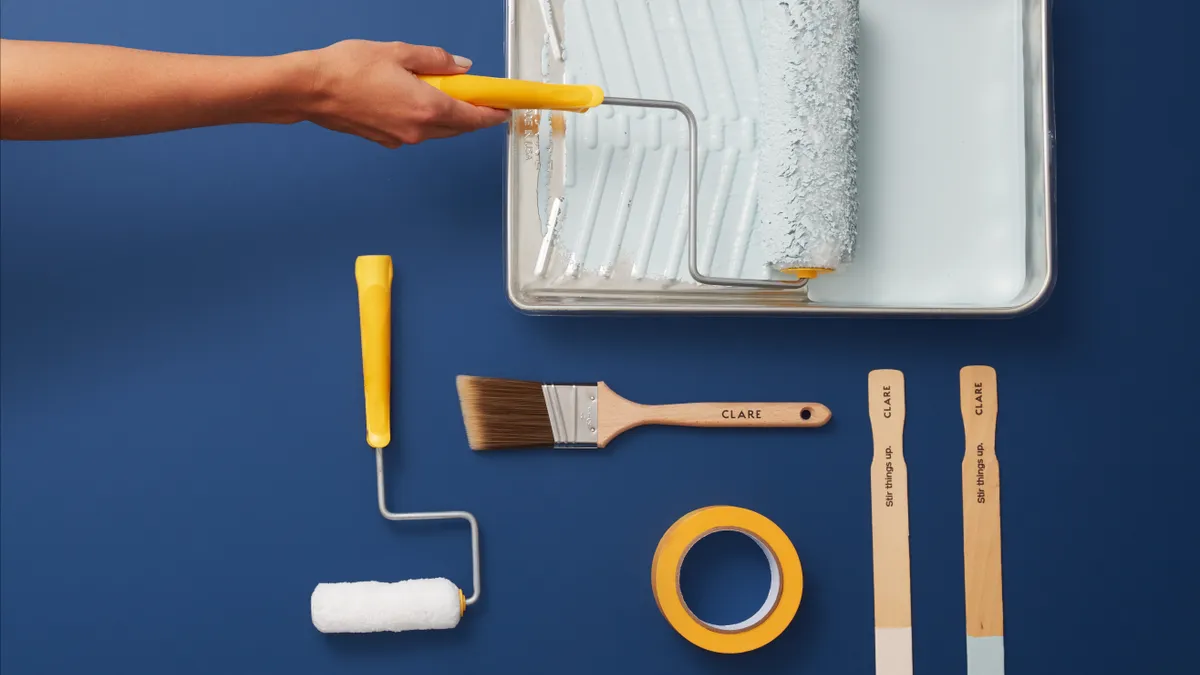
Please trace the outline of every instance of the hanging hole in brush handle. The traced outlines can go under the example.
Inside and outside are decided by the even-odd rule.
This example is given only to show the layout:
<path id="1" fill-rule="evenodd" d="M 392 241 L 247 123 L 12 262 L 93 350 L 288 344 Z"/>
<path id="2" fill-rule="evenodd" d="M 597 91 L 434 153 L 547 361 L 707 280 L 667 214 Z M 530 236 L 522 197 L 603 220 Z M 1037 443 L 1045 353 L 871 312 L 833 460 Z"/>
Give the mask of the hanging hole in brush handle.
<path id="1" fill-rule="evenodd" d="M 390 443 L 391 317 L 391 291 L 393 276 L 393 265 L 389 255 L 363 255 L 356 259 L 355 273 L 358 292 L 366 422 L 368 445 L 379 450 Z"/>

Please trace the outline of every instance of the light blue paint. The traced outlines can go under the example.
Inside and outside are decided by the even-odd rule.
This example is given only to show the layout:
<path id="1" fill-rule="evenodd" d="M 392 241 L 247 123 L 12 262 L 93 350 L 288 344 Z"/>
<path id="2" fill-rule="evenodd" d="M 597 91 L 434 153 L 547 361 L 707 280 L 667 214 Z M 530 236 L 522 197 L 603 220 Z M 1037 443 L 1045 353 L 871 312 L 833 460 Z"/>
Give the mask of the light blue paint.
<path id="1" fill-rule="evenodd" d="M 967 647 L 968 675 L 1004 675 L 1004 653 L 1003 636 L 985 637 L 975 637 L 967 636 Z"/>

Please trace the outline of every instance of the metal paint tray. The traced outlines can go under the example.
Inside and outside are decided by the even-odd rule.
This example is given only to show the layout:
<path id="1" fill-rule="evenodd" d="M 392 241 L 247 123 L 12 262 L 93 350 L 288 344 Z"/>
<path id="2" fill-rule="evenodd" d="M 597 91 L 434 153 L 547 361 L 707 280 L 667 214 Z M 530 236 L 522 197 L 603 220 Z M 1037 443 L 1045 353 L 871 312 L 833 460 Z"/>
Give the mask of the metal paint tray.
<path id="1" fill-rule="evenodd" d="M 601 107 L 584 114 L 526 111 L 510 124 L 507 153 L 506 248 L 507 295 L 518 309 L 535 314 L 624 312 L 859 315 L 1014 316 L 1034 309 L 1051 293 L 1055 277 L 1054 150 L 1050 0 L 861 0 L 859 191 L 860 219 L 856 257 L 853 264 L 792 291 L 698 285 L 688 274 L 686 235 L 681 236 L 686 122 L 663 113 Z M 753 209 L 755 129 L 753 79 L 760 0 L 507 0 L 507 77 L 552 82 L 587 81 L 602 85 L 609 95 L 681 100 L 701 118 L 699 237 L 703 273 L 769 279 L 754 263 Z"/>

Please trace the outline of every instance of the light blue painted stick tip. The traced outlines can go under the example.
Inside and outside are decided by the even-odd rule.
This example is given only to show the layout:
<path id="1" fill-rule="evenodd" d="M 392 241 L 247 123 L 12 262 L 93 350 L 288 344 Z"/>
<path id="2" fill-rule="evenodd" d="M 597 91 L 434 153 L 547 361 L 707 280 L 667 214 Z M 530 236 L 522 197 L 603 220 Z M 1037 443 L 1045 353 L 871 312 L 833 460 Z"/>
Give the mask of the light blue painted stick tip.
<path id="1" fill-rule="evenodd" d="M 1004 675 L 1004 651 L 1003 636 L 983 637 L 977 637 L 967 636 L 967 647 L 968 675 Z"/>

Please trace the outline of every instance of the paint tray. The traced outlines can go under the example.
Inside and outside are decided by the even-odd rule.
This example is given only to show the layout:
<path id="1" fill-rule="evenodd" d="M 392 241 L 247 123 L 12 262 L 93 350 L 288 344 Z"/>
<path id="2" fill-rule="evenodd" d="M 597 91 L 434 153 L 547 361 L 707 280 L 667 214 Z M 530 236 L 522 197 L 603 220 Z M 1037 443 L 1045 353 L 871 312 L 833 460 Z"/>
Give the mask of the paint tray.
<path id="1" fill-rule="evenodd" d="M 1016 316 L 1036 308 L 1052 291 L 1055 273 L 1052 64 L 1050 46 L 1050 0 L 860 0 L 859 227 L 854 261 L 793 291 L 698 284 L 689 274 L 686 205 L 688 147 L 686 121 L 675 112 L 602 106 L 584 114 L 526 110 L 510 125 L 507 153 L 506 248 L 507 294 L 517 308 L 528 313 L 748 313 L 830 315 Z M 699 118 L 698 253 L 703 274 L 750 279 L 770 279 L 755 228 L 756 147 L 772 139 L 757 137 L 756 65 L 763 0 L 507 0 L 507 77 L 550 82 L 599 84 L 611 96 L 678 100 L 689 106 Z"/>

